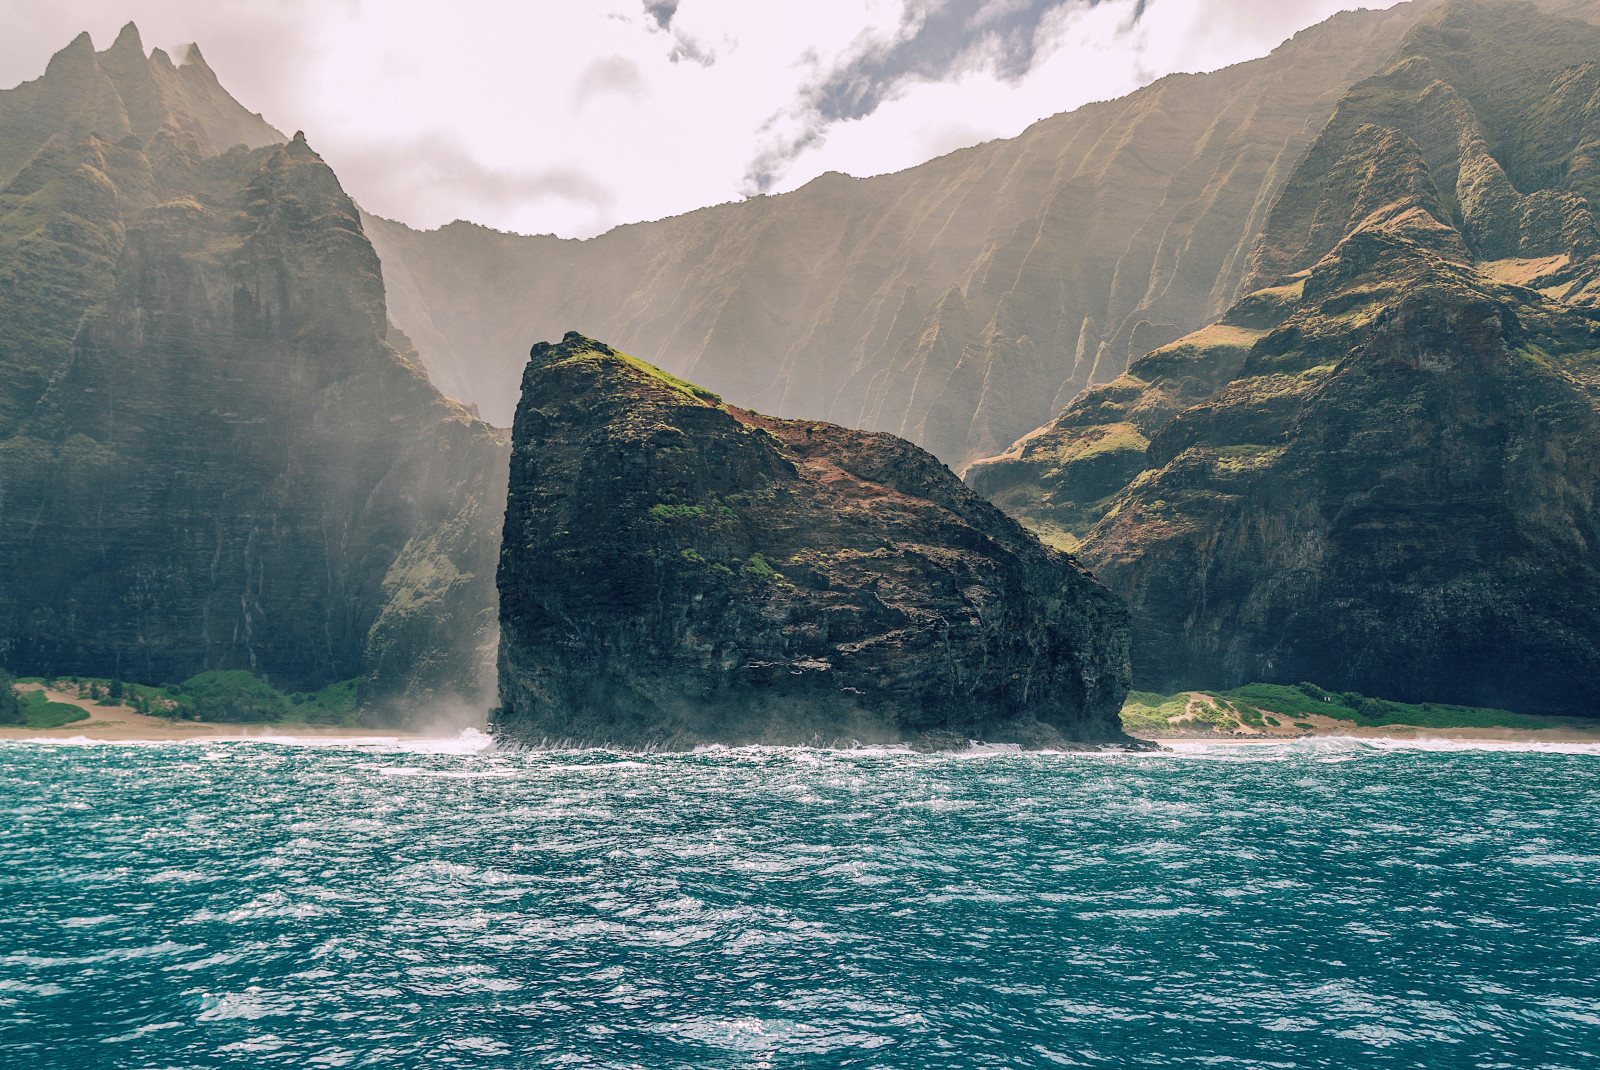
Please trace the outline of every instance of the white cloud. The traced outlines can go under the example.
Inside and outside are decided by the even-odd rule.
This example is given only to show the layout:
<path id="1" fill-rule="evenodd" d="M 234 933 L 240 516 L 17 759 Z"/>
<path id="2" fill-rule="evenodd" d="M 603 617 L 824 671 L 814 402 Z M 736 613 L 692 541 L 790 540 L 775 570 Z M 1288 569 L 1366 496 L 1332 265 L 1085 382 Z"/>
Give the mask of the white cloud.
<path id="1" fill-rule="evenodd" d="M 828 169 L 872 175 L 988 138 L 1014 135 L 1037 118 L 1124 93 L 1171 71 L 1209 69 L 1266 52 L 1282 37 L 1352 3 L 1335 0 L 1144 0 L 1115 0 L 844 0 L 584 0 L 536 4 L 502 0 L 0 0 L 0 85 L 41 74 L 49 55 L 86 28 L 103 49 L 127 19 L 137 20 L 148 47 L 197 40 L 225 86 L 283 130 L 303 129 L 364 207 L 423 227 L 460 216 L 506 229 L 582 236 L 621 222 L 654 218 L 741 196 L 750 174 L 760 172 L 773 190 L 789 189 Z"/>

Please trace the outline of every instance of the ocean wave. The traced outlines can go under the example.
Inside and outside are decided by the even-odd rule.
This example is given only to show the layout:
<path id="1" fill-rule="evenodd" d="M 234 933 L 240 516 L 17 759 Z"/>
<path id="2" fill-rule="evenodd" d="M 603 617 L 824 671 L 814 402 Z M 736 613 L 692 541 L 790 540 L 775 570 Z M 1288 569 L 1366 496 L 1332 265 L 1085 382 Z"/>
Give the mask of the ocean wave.
<path id="1" fill-rule="evenodd" d="M 1359 738 L 1188 744 L 1134 754 L 763 748 L 655 755 L 494 750 L 479 733 L 442 740 L 209 740 L 139 746 L 0 745 L 0 895 L 28 909 L 1 932 L 0 1042 L 10 1066 L 210 1066 L 235 1058 L 414 1070 L 452 1063 L 523 1069 L 581 1055 L 595 1065 L 690 1068 L 868 1062 L 887 1070 L 954 1070 L 979 1065 L 1132 1064 L 1156 1051 L 1172 1065 L 1430 1066 L 1448 1064 L 1587 1068 L 1600 1041 L 1600 909 L 1592 892 L 1600 842 L 1600 767 L 1557 744 L 1514 748 Z"/>

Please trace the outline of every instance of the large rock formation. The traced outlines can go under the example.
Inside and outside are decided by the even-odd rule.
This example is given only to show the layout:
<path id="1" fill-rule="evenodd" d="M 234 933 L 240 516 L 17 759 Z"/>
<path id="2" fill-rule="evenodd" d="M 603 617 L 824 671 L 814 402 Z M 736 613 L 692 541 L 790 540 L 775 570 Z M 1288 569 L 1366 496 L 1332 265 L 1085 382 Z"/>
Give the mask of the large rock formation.
<path id="1" fill-rule="evenodd" d="M 1418 23 L 1389 70 L 1352 88 L 1278 201 L 1253 258 L 1247 295 L 1219 323 L 1144 358 L 1115 382 L 1088 392 L 1052 423 L 967 473 L 971 484 L 1083 559 L 1133 606 L 1135 683 L 1153 689 L 1306 679 L 1372 694 L 1527 710 L 1593 713 L 1592 681 L 1600 677 L 1600 245 L 1594 212 L 1600 177 L 1594 163 L 1600 28 L 1542 14 L 1532 4 L 1450 0 Z"/>
<path id="2" fill-rule="evenodd" d="M 955 467 L 992 454 L 1056 414 L 1084 387 L 1117 377 L 1131 360 L 1205 323 L 1231 304 L 1270 204 L 1348 86 L 1382 68 L 1425 2 L 1378 11 L 1345 12 L 1287 42 L 1267 57 L 1208 74 L 1170 76 L 1126 97 L 1042 120 L 1014 139 L 985 143 L 899 173 L 863 179 L 830 173 L 791 193 L 727 204 L 578 241 L 501 234 L 461 222 L 427 234 L 369 217 L 366 225 L 384 263 L 393 314 L 444 391 L 477 404 L 492 423 L 509 421 L 526 338 L 554 337 L 571 324 L 753 408 L 889 432 L 910 439 Z"/>
<path id="3" fill-rule="evenodd" d="M 1125 742 L 1117 716 L 1127 687 L 1127 620 L 1122 605 L 1066 556 L 1044 547 L 923 451 L 895 437 L 757 415 L 573 332 L 558 345 L 536 345 L 526 369 L 513 435 L 512 471 L 498 581 L 501 595 L 500 710 L 494 724 L 501 739 L 680 747 L 706 742 L 963 741 L 971 737 L 1034 744 Z"/>
<path id="4" fill-rule="evenodd" d="M 447 695 L 476 699 L 491 676 L 497 619 L 492 578 L 509 443 L 433 388 L 403 338 L 388 324 L 381 271 L 350 198 L 302 138 L 278 145 L 237 106 L 200 92 L 216 84 L 196 59 L 175 70 L 160 52 L 147 60 L 131 27 L 103 54 L 82 38 L 54 59 L 44 79 L 0 96 L 0 164 L 33 122 L 58 124 L 0 191 L 0 659 L 17 671 L 109 675 L 156 684 L 208 669 L 245 668 L 296 691 L 362 675 L 364 698 L 371 707 L 411 709 Z"/>

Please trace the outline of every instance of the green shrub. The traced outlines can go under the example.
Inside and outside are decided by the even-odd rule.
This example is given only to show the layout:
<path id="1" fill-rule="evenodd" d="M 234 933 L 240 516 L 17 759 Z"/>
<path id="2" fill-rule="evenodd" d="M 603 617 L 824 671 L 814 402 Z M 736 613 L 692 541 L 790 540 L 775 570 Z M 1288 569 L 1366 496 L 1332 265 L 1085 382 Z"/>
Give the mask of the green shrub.
<path id="1" fill-rule="evenodd" d="M 339 725 L 353 723 L 358 703 L 358 679 L 352 679 L 331 684 L 316 692 L 294 696 L 294 703 L 303 714 L 306 723 Z"/>
<path id="2" fill-rule="evenodd" d="M 1436 703 L 1407 703 L 1369 697 L 1353 691 L 1338 694 L 1305 682 L 1295 686 L 1251 684 L 1222 694 L 1235 702 L 1246 701 L 1260 709 L 1292 717 L 1319 715 L 1368 727 L 1407 727 L 1430 728 L 1494 727 L 1535 730 L 1554 726 L 1548 719 L 1495 709 L 1468 707 Z"/>
<path id="3" fill-rule="evenodd" d="M 1171 731 L 1175 727 L 1168 718 L 1183 715 L 1190 700 L 1186 692 L 1170 695 L 1148 692 L 1130 691 L 1121 712 L 1121 719 L 1125 730 L 1131 733 L 1140 731 L 1153 732 Z"/>
<path id="4" fill-rule="evenodd" d="M 656 521 L 667 522 L 674 520 L 697 518 L 704 515 L 705 510 L 702 506 L 694 505 L 679 505 L 657 504 L 650 509 L 650 514 Z"/>
<path id="5" fill-rule="evenodd" d="M 15 687 L 13 678 L 7 673 L 0 671 L 0 725 L 19 725 L 24 723 L 24 709 L 22 699 Z"/>
<path id="6" fill-rule="evenodd" d="M 262 722 L 281 720 L 290 713 L 290 703 L 284 695 L 248 672 L 234 670 L 201 673 L 179 684 L 173 695 L 179 705 L 178 715 L 206 721 L 229 723 Z"/>
<path id="7" fill-rule="evenodd" d="M 74 704 L 44 700 L 28 705 L 24 712 L 26 726 L 35 729 L 44 729 L 57 728 L 74 722 L 88 719 L 90 715 L 88 711 Z M 42 698 L 42 692 L 36 692 Z"/>
<path id="8" fill-rule="evenodd" d="M 780 580 L 784 578 L 774 570 L 764 556 L 759 553 L 753 553 L 744 566 L 746 572 L 766 581 Z"/>

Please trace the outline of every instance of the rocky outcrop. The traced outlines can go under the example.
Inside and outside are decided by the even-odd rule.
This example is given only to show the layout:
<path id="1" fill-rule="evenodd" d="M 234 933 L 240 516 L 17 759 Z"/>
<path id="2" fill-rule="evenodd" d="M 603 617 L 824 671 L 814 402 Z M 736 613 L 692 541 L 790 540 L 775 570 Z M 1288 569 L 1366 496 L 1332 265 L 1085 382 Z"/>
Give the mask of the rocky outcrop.
<path id="1" fill-rule="evenodd" d="M 1600 100 L 1600 28 L 1542 14 L 1532 5 L 1451 0 L 1419 23 L 1390 70 L 1353 88 L 1285 190 L 1251 262 L 1252 292 L 1215 325 L 1146 357 L 999 457 L 969 469 L 968 481 L 1081 557 L 1133 608 L 1135 685 L 1152 690 L 1307 680 L 1365 693 L 1539 712 L 1593 713 L 1590 682 L 1600 676 L 1600 325 L 1596 289 L 1592 100 Z"/>
<path id="2" fill-rule="evenodd" d="M 501 739 L 676 747 L 705 743 L 772 743 L 1013 741 L 1037 746 L 1126 741 L 1117 718 L 1127 686 L 1127 633 L 1124 607 L 1066 556 L 1044 547 L 921 450 L 895 437 L 754 414 L 597 342 L 570 332 L 560 344 L 533 347 L 517 412 L 500 568 L 500 708 L 493 727 Z"/>
<path id="3" fill-rule="evenodd" d="M 21 673 L 80 673 L 160 684 L 210 669 L 247 669 L 290 691 L 358 677 L 368 707 L 399 714 L 449 696 L 476 700 L 491 677 L 496 628 L 493 571 L 509 443 L 431 385 L 413 353 L 392 344 L 380 265 L 336 176 L 303 140 L 213 153 L 211 129 L 158 90 L 197 62 L 172 73 L 161 55 L 146 59 L 127 31 L 108 54 L 74 43 L 29 90 L 33 101 L 107 98 L 132 125 L 117 142 L 64 124 L 0 191 L 0 281 L 0 347 L 0 561 L 0 659 Z M 21 114 L 10 97 L 0 100 L 0 117 Z"/>
<path id="4" fill-rule="evenodd" d="M 1084 387 L 1116 378 L 1131 360 L 1219 316 L 1237 295 L 1252 244 L 1284 182 L 1349 85 L 1380 70 L 1425 3 L 1341 14 L 1296 36 L 1267 57 L 1208 74 L 1170 76 L 1125 97 L 1041 120 L 1019 136 L 964 149 L 903 172 L 864 179 L 829 173 L 799 189 L 622 228 L 587 241 L 501 234 L 462 222 L 422 234 L 383 220 L 366 220 L 390 281 L 392 312 L 445 392 L 477 403 L 491 423 L 509 421 L 526 338 L 553 337 L 573 325 L 748 406 L 783 416 L 816 418 L 905 436 L 956 468 L 995 452 L 1056 414 Z"/>

